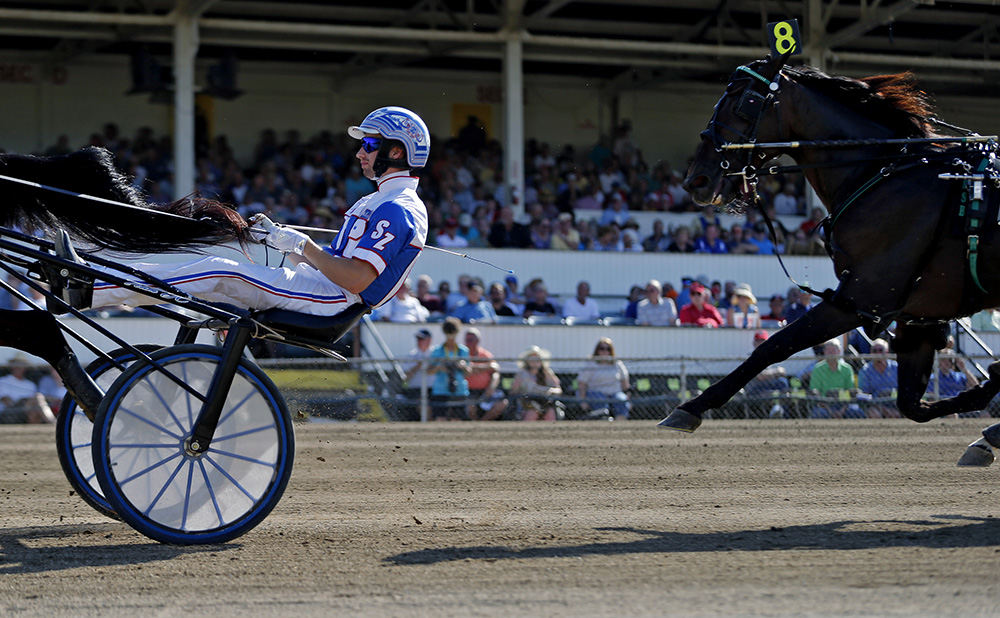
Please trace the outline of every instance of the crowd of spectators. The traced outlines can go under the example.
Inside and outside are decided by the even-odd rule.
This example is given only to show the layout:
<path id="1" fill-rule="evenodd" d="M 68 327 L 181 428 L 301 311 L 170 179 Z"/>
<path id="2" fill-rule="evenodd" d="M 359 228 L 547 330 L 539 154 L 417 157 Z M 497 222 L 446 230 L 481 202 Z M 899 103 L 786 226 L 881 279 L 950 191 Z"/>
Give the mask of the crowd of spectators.
<path id="1" fill-rule="evenodd" d="M 750 214 L 740 226 L 723 229 L 714 213 L 699 211 L 681 184 L 682 172 L 663 160 L 650 165 L 632 139 L 630 123 L 622 122 L 611 139 L 603 138 L 582 154 L 569 144 L 556 151 L 547 143 L 529 138 L 525 145 L 525 193 L 508 204 L 501 143 L 487 138 L 477 118 L 472 117 L 456 138 L 433 138 L 429 164 L 420 172 L 422 197 L 429 208 L 429 243 L 444 247 L 507 247 L 596 251 L 750 253 L 771 251 L 769 235 L 757 217 Z M 225 135 L 197 140 L 196 192 L 235 206 L 245 217 L 262 211 L 277 222 L 337 229 L 347 208 L 358 198 L 374 190 L 373 182 L 363 177 L 354 155 L 357 146 L 342 132 L 323 131 L 305 140 L 296 129 L 280 133 L 270 128 L 262 130 L 252 153 L 235 153 Z M 116 163 L 153 202 L 168 202 L 174 194 L 172 140 L 144 126 L 131 137 L 123 136 L 115 123 L 108 123 L 83 145 L 103 146 L 113 153 Z M 802 178 L 762 177 L 758 189 L 764 203 L 776 214 L 805 215 Z M 816 221 L 809 219 L 802 227 L 790 230 L 778 225 L 777 249 L 793 253 L 821 252 Z M 665 228 L 661 222 L 643 231 L 631 214 L 636 211 L 697 212 L 690 224 Z M 43 154 L 65 154 L 73 148 L 64 135 Z"/>

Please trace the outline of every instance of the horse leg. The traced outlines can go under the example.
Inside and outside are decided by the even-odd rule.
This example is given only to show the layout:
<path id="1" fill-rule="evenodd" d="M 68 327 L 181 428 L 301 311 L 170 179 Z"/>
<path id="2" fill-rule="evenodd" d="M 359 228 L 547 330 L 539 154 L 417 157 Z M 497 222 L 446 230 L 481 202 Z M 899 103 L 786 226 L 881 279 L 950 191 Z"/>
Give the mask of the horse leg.
<path id="1" fill-rule="evenodd" d="M 96 414 L 97 409 L 103 397 L 103 393 L 81 366 L 58 326 L 55 318 L 48 311 L 36 310 L 0 310 L 0 346 L 14 348 L 38 356 L 53 366 L 62 378 L 66 389 L 88 415 Z"/>
<path id="2" fill-rule="evenodd" d="M 861 325 L 861 319 L 856 313 L 842 309 L 824 301 L 811 309 L 794 322 L 778 331 L 758 346 L 745 361 L 725 377 L 709 387 L 700 395 L 679 405 L 658 425 L 662 427 L 681 431 L 692 432 L 700 425 L 702 415 L 706 410 L 719 407 L 730 399 L 751 380 L 769 366 L 787 359 L 794 353 L 817 345 Z"/>
<path id="3" fill-rule="evenodd" d="M 952 398 L 931 402 L 922 401 L 922 397 L 926 391 L 933 365 L 935 351 L 945 346 L 944 330 L 939 326 L 912 326 L 902 325 L 897 330 L 898 387 L 897 406 L 905 417 L 920 423 L 949 415 L 984 409 L 1000 390 L 1000 362 L 991 363 L 988 370 L 990 378 Z"/>

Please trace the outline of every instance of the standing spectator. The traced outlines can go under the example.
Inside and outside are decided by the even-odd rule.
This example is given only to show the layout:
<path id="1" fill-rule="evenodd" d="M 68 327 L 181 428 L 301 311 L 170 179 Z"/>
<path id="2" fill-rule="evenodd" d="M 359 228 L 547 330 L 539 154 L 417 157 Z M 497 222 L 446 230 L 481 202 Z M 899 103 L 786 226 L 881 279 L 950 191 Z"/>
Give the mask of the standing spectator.
<path id="1" fill-rule="evenodd" d="M 872 341 L 870 352 L 874 357 L 863 365 L 858 374 L 859 400 L 863 397 L 877 399 L 884 399 L 893 398 L 898 387 L 898 363 L 888 357 L 889 347 L 887 340 L 878 338 Z M 900 418 L 900 413 L 892 401 L 881 401 L 866 405 L 868 416 L 873 417 Z"/>
<path id="2" fill-rule="evenodd" d="M 636 309 L 636 323 L 645 326 L 675 326 L 679 317 L 673 300 L 662 295 L 662 287 L 658 280 L 652 279 L 647 282 L 644 290 L 645 298 L 638 302 Z"/>
<path id="3" fill-rule="evenodd" d="M 593 362 L 581 371 L 577 377 L 578 388 L 577 396 L 584 401 L 579 405 L 586 413 L 606 407 L 616 420 L 628 420 L 630 406 L 628 392 L 630 385 L 629 373 L 623 362 L 615 358 L 614 344 L 610 338 L 602 337 L 597 343 L 592 356 Z"/>
<path id="4" fill-rule="evenodd" d="M 590 284 L 586 281 L 580 281 L 577 286 L 577 293 L 575 297 L 567 300 L 563 305 L 562 314 L 563 317 L 571 317 L 580 320 L 596 320 L 600 318 L 600 311 L 596 300 L 590 297 Z"/>
<path id="5" fill-rule="evenodd" d="M 823 349 L 824 358 L 813 367 L 810 376 L 809 387 L 815 396 L 839 400 L 835 401 L 818 402 L 811 408 L 810 418 L 856 418 L 864 415 L 856 404 L 847 404 L 840 402 L 844 392 L 849 393 L 855 388 L 855 377 L 853 368 L 842 359 L 842 345 L 839 339 L 831 339 L 824 344 Z"/>
<path id="6" fill-rule="evenodd" d="M 431 392 L 432 412 L 433 420 L 440 421 L 464 420 L 465 410 L 461 402 L 469 397 L 469 389 L 466 376 L 469 371 L 469 351 L 467 347 L 456 342 L 461 322 L 450 316 L 442 325 L 445 342 L 431 350 L 428 372 L 434 376 Z"/>
<path id="7" fill-rule="evenodd" d="M 553 316 L 559 315 L 556 307 L 549 301 L 547 288 L 543 283 L 539 283 L 533 287 L 533 293 L 530 300 L 525 304 L 523 313 L 524 317 L 530 317 L 534 315 Z"/>
<path id="8" fill-rule="evenodd" d="M 707 327 L 717 327 L 722 326 L 723 320 L 717 309 L 707 302 L 708 290 L 700 283 L 696 281 L 690 286 L 690 303 L 682 308 L 679 315 L 680 324 Z"/>
<path id="9" fill-rule="evenodd" d="M 0 416 L 0 424 L 34 423 L 53 423 L 55 418 L 49 405 L 35 383 L 26 377 L 26 373 L 31 364 L 24 355 L 18 353 L 8 361 L 9 374 L 0 379 L 0 402 L 3 406 Z"/>
<path id="10" fill-rule="evenodd" d="M 407 362 L 403 365 L 406 387 L 403 394 L 409 402 L 420 401 L 422 391 L 426 389 L 429 394 L 434 379 L 428 372 L 432 338 L 431 332 L 425 328 L 421 328 L 415 334 L 416 347 L 412 348 L 407 357 Z M 404 405 L 403 415 L 405 420 L 420 420 L 419 408 L 412 404 Z"/>
<path id="11" fill-rule="evenodd" d="M 400 286 L 393 298 L 377 309 L 376 314 L 378 320 L 393 322 L 407 322 L 411 323 L 427 321 L 430 313 L 428 309 L 422 305 L 420 301 L 410 293 L 411 289 L 411 279 L 406 279 Z"/>
<path id="12" fill-rule="evenodd" d="M 578 250 L 581 242 L 580 233 L 573 227 L 573 215 L 567 212 L 558 214 L 556 227 L 551 238 L 551 249 L 556 250 Z"/>
<path id="13" fill-rule="evenodd" d="M 730 300 L 731 305 L 727 310 L 726 324 L 731 327 L 751 329 L 759 329 L 761 321 L 756 298 L 749 284 L 742 283 L 735 286 Z"/>
<path id="14" fill-rule="evenodd" d="M 492 305 L 483 299 L 483 284 L 477 280 L 471 280 L 466 287 L 466 297 L 464 302 L 458 304 L 449 314 L 465 323 L 478 322 L 496 322 L 496 315 Z"/>
<path id="15" fill-rule="evenodd" d="M 517 311 L 514 306 L 506 301 L 506 288 L 500 282 L 495 282 L 491 284 L 489 291 L 489 301 L 493 309 L 496 316 L 513 317 L 518 315 Z"/>
<path id="16" fill-rule="evenodd" d="M 519 419 L 525 421 L 534 421 L 538 420 L 555 421 L 564 415 L 563 404 L 555 399 L 563 392 L 558 378 L 548 365 L 549 353 L 534 344 L 521 354 L 518 371 L 511 386 L 511 395 L 516 398 Z"/>
<path id="17" fill-rule="evenodd" d="M 744 388 L 746 395 L 753 400 L 771 396 L 776 392 L 781 393 L 788 391 L 790 385 L 787 376 L 787 371 L 782 365 L 772 365 L 753 378 Z M 780 403 L 771 399 L 775 402 L 769 406 L 768 416 L 772 418 L 782 418 L 787 416 L 786 412 Z M 754 349 L 769 338 L 768 332 L 764 330 L 759 330 L 754 333 L 753 342 Z"/>
<path id="18" fill-rule="evenodd" d="M 643 250 L 647 252 L 659 252 L 666 251 L 672 241 L 670 237 L 665 232 L 664 223 L 660 218 L 653 221 L 653 233 L 642 241 Z"/>
<path id="19" fill-rule="evenodd" d="M 467 407 L 467 413 L 469 420 L 479 420 L 486 421 L 499 419 L 508 406 L 508 401 L 505 397 L 503 391 L 498 388 L 500 380 L 500 368 L 493 355 L 490 351 L 480 345 L 481 339 L 481 332 L 475 328 L 467 328 L 465 335 L 465 344 L 469 351 L 470 359 L 470 371 L 466 379 L 469 386 L 471 400 Z"/>
<path id="20" fill-rule="evenodd" d="M 695 253 L 703 253 L 724 254 L 729 252 L 725 242 L 719 236 L 719 227 L 712 223 L 710 223 L 705 226 L 703 235 L 698 237 L 695 241 Z"/>

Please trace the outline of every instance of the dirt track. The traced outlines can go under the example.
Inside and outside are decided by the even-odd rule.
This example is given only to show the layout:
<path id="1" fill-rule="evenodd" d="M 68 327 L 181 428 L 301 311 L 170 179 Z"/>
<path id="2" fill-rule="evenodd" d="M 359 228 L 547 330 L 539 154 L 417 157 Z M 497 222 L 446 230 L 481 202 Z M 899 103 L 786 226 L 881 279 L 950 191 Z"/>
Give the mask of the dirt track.
<path id="1" fill-rule="evenodd" d="M 0 615 L 271 615 L 815 615 L 983 616 L 1000 614 L 999 469 L 959 469 L 953 464 L 984 424 L 979 420 L 951 420 L 922 425 L 901 421 L 807 421 L 709 422 L 691 437 L 659 430 L 650 422 L 616 423 L 403 425 L 315 424 L 298 426 L 296 467 L 282 502 L 262 525 L 232 544 L 198 548 L 169 547 L 150 542 L 125 525 L 102 518 L 71 493 L 57 462 L 53 432 L 47 427 L 4 427 L 0 450 Z"/>

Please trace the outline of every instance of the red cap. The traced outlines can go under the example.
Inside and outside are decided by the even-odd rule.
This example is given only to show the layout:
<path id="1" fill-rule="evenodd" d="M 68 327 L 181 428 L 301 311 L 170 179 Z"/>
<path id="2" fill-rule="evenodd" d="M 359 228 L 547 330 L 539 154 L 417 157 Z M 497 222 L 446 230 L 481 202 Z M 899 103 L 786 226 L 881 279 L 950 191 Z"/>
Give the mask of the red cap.
<path id="1" fill-rule="evenodd" d="M 690 285 L 689 292 L 705 292 L 706 290 L 705 286 L 699 282 L 695 281 Z"/>
<path id="2" fill-rule="evenodd" d="M 754 341 L 762 341 L 768 339 L 769 335 L 766 331 L 762 330 L 757 330 L 754 335 Z"/>

